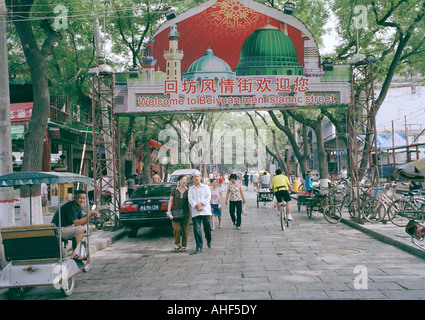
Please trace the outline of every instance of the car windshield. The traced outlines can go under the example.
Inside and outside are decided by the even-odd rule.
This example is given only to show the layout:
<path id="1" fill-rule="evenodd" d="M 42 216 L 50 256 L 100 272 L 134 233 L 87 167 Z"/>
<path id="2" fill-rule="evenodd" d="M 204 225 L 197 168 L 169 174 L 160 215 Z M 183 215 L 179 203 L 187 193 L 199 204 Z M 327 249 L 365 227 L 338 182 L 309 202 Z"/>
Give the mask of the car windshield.
<path id="1" fill-rule="evenodd" d="M 192 174 L 186 174 L 186 175 L 188 179 L 187 186 L 189 187 L 193 185 L 194 184 L 192 178 Z M 174 183 L 178 182 L 178 177 L 181 175 L 172 175 L 169 180 L 169 182 Z"/>
<path id="2" fill-rule="evenodd" d="M 172 175 L 170 178 L 169 182 L 177 182 L 178 180 L 179 175 Z"/>
<path id="3" fill-rule="evenodd" d="M 140 198 L 153 197 L 166 196 L 170 196 L 172 185 L 165 185 L 159 184 L 157 185 L 143 185 L 136 189 L 134 193 L 131 198 Z"/>

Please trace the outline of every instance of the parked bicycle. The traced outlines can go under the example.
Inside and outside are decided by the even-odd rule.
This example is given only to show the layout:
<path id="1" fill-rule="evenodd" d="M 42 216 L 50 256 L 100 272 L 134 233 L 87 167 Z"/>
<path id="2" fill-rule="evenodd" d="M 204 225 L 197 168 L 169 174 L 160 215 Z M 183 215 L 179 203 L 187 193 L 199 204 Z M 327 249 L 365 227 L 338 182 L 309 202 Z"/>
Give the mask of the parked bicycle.
<path id="1" fill-rule="evenodd" d="M 364 216 L 365 219 L 371 222 L 380 222 L 384 220 L 387 215 L 388 208 L 392 204 L 395 199 L 396 191 L 396 182 L 386 183 L 382 187 L 372 188 L 371 196 L 365 201 L 362 207 Z"/>
<path id="2" fill-rule="evenodd" d="M 406 227 L 410 220 L 424 221 L 425 217 L 425 198 L 413 192 L 410 192 L 402 197 L 397 199 L 392 202 L 388 209 L 388 216 L 392 223 L 398 226 L 402 227 Z"/>
<path id="3" fill-rule="evenodd" d="M 363 215 L 359 208 L 357 207 L 358 205 L 357 199 L 351 199 L 349 206 L 348 204 L 348 209 L 349 215 L 351 219 L 362 219 Z M 360 208 L 363 208 L 365 203 L 370 199 L 372 188 L 368 186 L 364 186 L 366 187 L 362 187 L 361 192 L 358 196 L 359 198 L 359 202 Z"/>
<path id="4" fill-rule="evenodd" d="M 111 211 L 110 207 L 108 203 L 99 207 L 99 213 L 95 216 L 92 218 L 91 223 L 95 226 L 97 230 L 108 230 L 113 231 L 119 228 L 120 224 L 118 215 L 112 210 Z M 92 204 L 96 205 L 96 203 L 94 202 L 90 204 Z"/>
<path id="5" fill-rule="evenodd" d="M 335 224 L 341 221 L 342 217 L 341 211 L 339 205 L 336 205 L 336 200 L 335 194 L 330 193 L 324 194 L 318 189 L 313 189 L 314 197 L 307 199 L 307 215 L 309 219 L 311 219 L 313 211 L 317 211 L 322 213 L 326 221 L 330 223 Z"/>

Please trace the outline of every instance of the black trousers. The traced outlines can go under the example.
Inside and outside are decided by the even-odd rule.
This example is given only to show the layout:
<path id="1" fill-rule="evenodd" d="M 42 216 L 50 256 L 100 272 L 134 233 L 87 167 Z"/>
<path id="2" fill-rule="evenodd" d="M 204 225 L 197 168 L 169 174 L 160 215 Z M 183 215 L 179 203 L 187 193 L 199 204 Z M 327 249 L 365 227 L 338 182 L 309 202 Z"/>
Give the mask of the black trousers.
<path id="1" fill-rule="evenodd" d="M 211 242 L 211 238 L 212 238 L 211 232 L 210 215 L 201 215 L 192 218 L 194 234 L 196 245 L 196 249 L 198 250 L 202 250 L 203 244 L 201 225 L 202 223 L 207 243 L 208 244 L 212 243 Z"/>
<path id="2" fill-rule="evenodd" d="M 241 223 L 242 207 L 242 201 L 229 201 L 229 206 L 230 214 L 233 224 L 236 224 L 236 227 L 240 227 Z M 235 209 L 236 211 L 236 217 L 235 214 Z"/>

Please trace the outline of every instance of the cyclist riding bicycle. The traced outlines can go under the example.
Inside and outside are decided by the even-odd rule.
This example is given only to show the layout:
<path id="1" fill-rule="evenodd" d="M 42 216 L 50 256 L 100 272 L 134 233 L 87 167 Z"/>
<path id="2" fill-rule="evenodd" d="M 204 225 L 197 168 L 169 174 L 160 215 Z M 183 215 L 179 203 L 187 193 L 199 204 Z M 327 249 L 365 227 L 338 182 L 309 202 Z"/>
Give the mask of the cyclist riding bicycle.
<path id="1" fill-rule="evenodd" d="M 284 175 L 281 169 L 277 169 L 276 171 L 276 175 L 272 180 L 271 184 L 277 200 L 277 212 L 280 213 L 280 204 L 283 199 L 286 203 L 286 205 L 288 216 L 288 220 L 291 221 L 293 220 L 291 213 L 290 200 L 291 202 L 290 192 L 292 191 L 291 187 L 290 182 L 287 176 Z"/>

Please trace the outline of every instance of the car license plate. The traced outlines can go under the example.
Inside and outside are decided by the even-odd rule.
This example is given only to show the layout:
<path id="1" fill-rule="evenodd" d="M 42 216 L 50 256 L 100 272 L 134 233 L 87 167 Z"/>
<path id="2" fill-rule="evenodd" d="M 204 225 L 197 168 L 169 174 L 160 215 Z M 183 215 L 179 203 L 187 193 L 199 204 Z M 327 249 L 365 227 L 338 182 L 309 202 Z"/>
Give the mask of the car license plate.
<path id="1" fill-rule="evenodd" d="M 141 205 L 140 207 L 140 211 L 146 211 L 155 210 L 159 210 L 159 205 L 155 204 L 148 204 L 146 205 Z"/>

